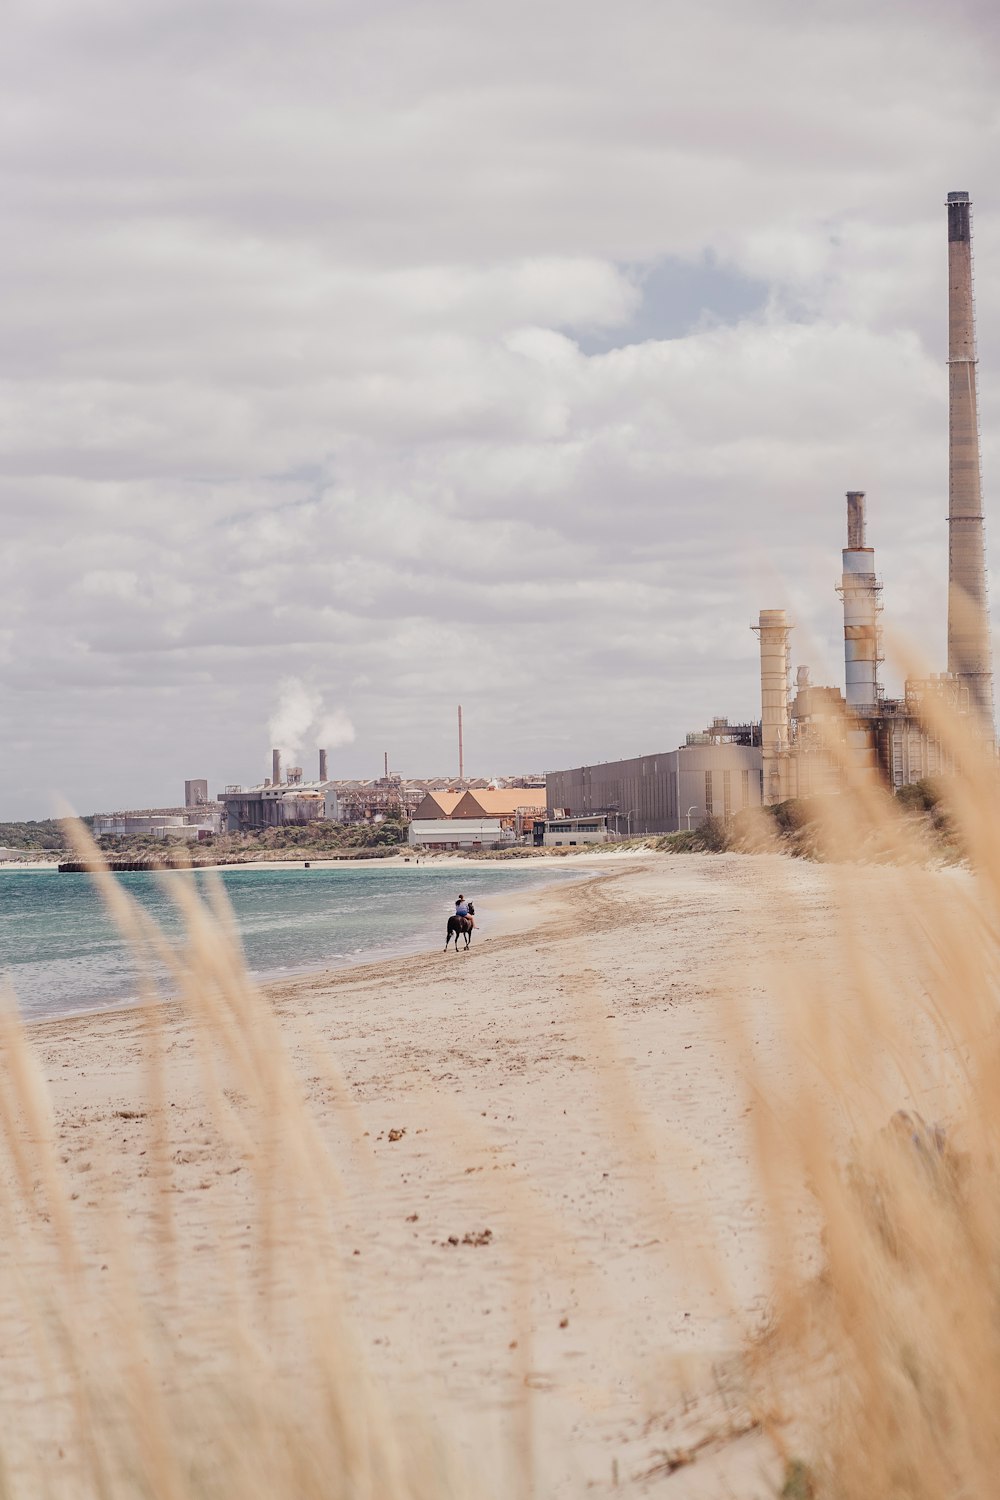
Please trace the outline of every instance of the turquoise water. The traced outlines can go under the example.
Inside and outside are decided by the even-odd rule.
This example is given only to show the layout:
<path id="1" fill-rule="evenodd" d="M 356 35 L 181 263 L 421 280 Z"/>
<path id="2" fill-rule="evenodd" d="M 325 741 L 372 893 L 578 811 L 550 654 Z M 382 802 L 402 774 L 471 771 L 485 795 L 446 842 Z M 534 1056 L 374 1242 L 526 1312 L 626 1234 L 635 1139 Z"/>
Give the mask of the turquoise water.
<path id="1" fill-rule="evenodd" d="M 474 901 L 484 933 L 489 931 L 491 898 L 572 877 L 574 872 L 535 866 L 484 865 L 480 868 L 398 867 L 363 866 L 283 870 L 230 868 L 217 872 L 228 896 L 251 972 L 267 977 L 336 966 L 444 945 L 445 923 L 459 891 Z M 0 871 L 0 971 L 13 986 L 22 1014 L 31 1019 L 69 1014 L 134 1000 L 137 993 L 136 967 L 89 877 L 45 871 Z M 174 872 L 163 876 L 128 872 L 117 877 L 123 887 L 147 908 L 168 933 L 180 935 L 183 927 L 170 894 L 172 882 L 204 880 L 198 874 Z"/>

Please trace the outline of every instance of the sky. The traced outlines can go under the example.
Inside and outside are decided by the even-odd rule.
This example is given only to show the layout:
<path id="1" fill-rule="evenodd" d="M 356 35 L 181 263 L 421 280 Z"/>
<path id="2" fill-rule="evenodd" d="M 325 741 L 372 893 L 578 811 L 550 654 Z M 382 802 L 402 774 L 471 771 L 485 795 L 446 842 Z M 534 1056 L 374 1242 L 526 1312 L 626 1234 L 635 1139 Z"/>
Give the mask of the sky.
<path id="1" fill-rule="evenodd" d="M 61 796 L 80 812 L 176 804 L 186 778 L 208 777 L 212 792 L 269 775 L 273 742 L 310 771 L 325 739 L 333 775 L 412 775 L 457 773 L 456 704 L 463 703 L 467 773 L 542 771 L 671 748 L 714 716 L 759 717 L 756 614 L 784 606 L 797 622 L 792 655 L 820 681 L 843 681 L 838 582 L 847 489 L 865 489 L 889 633 L 943 669 L 947 554 L 946 192 L 972 192 L 989 564 L 1000 568 L 1000 24 L 993 4 L 770 0 L 506 0 L 8 0 L 0 62 L 0 166 L 6 223 L 0 239 L 0 818 L 48 817 Z"/>

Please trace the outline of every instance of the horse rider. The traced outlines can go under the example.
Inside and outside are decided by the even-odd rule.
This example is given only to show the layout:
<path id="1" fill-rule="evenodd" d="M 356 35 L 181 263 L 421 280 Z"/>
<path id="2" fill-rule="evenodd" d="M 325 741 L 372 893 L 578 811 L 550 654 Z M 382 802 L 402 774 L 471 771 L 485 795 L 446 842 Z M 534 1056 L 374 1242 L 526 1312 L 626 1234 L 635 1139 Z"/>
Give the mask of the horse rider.
<path id="1" fill-rule="evenodd" d="M 456 901 L 455 913 L 456 917 L 467 920 L 471 929 L 475 927 L 474 909 L 461 893 Z"/>

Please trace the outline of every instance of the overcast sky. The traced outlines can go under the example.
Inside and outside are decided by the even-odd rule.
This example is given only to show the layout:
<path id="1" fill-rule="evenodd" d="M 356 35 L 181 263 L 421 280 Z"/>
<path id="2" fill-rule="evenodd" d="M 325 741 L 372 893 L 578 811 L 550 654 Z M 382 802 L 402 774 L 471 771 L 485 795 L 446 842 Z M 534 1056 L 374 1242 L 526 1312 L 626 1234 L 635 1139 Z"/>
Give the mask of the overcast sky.
<path id="1" fill-rule="evenodd" d="M 1000 243 L 998 38 L 994 4 L 620 0 L 14 0 L 5 7 L 0 145 L 3 172 L 0 627 L 0 817 L 47 816 L 59 791 L 82 812 L 176 803 L 185 777 L 208 776 L 212 787 L 261 779 L 276 735 L 312 770 L 319 737 L 331 739 L 331 775 L 379 774 L 384 749 L 404 775 L 456 772 L 455 705 L 465 705 L 467 769 L 474 774 L 550 769 L 671 747 L 714 714 L 759 716 L 756 642 L 748 627 L 761 607 L 789 607 L 799 624 L 793 655 L 822 680 L 842 681 L 838 580 L 846 488 L 866 488 L 888 624 L 944 666 L 947 476 L 945 192 L 968 188 L 974 199 L 985 479 L 992 573 L 1000 566 Z"/>

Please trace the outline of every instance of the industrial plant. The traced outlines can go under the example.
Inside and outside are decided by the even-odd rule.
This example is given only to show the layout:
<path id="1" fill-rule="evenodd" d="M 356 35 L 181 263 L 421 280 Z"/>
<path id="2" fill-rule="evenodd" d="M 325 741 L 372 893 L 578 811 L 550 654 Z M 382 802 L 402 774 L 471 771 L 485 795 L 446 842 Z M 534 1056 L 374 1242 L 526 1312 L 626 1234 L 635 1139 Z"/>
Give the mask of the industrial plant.
<path id="1" fill-rule="evenodd" d="M 754 629 L 759 635 L 761 711 L 760 724 L 730 726 L 724 718 L 674 751 L 552 773 L 547 778 L 549 814 L 607 814 L 615 823 L 624 817 L 629 834 L 673 832 L 707 817 L 729 818 L 745 808 L 841 791 L 851 783 L 879 781 L 894 790 L 951 769 L 949 755 L 928 728 L 930 706 L 962 721 L 979 743 L 995 744 L 994 705 L 979 437 L 970 196 L 966 191 L 947 195 L 949 344 L 949 464 L 947 672 L 905 682 L 902 698 L 887 698 L 880 680 L 882 587 L 867 538 L 866 494 L 858 489 L 846 492 L 847 532 L 838 591 L 843 603 L 844 689 L 811 684 L 809 667 L 798 666 L 792 691 L 791 623 L 783 609 L 762 609 Z"/>
<path id="2" fill-rule="evenodd" d="M 299 765 L 283 771 L 281 750 L 272 751 L 272 776 L 254 787 L 228 785 L 220 795 L 224 831 L 238 833 L 321 820 L 345 823 L 376 822 L 391 818 L 410 824 L 410 841 L 446 847 L 468 846 L 472 826 L 462 820 L 446 837 L 436 825 L 442 820 L 484 818 L 488 821 L 479 832 L 478 843 L 493 830 L 494 819 L 498 839 L 508 811 L 529 804 L 544 812 L 544 778 L 510 777 L 500 781 L 465 777 L 461 712 L 459 708 L 459 777 L 408 780 L 390 772 L 386 752 L 382 777 L 371 779 L 329 779 L 326 750 L 318 751 L 318 779 L 307 782 Z M 504 806 L 488 809 L 466 800 L 458 812 L 458 804 L 472 795 L 500 799 Z M 505 789 L 526 786 L 536 788 L 531 796 Z"/>
<path id="3" fill-rule="evenodd" d="M 185 782 L 185 807 L 110 814 L 94 819 L 97 836 L 141 833 L 189 840 L 326 821 L 350 824 L 394 819 L 407 825 L 410 844 L 427 849 L 474 849 L 520 842 L 559 844 L 668 833 L 791 799 L 838 793 L 851 784 L 879 783 L 894 790 L 953 769 L 950 755 L 928 726 L 945 718 L 963 723 L 970 739 L 995 750 L 994 703 L 980 458 L 970 195 L 956 191 L 947 195 L 949 428 L 947 671 L 906 681 L 900 698 L 887 696 L 882 683 L 882 587 L 868 535 L 867 496 L 861 489 L 846 492 L 846 535 L 836 589 L 843 603 L 844 687 L 813 684 L 808 666 L 798 665 L 792 684 L 792 622 L 783 608 L 762 608 L 752 629 L 759 635 L 760 719 L 742 724 L 720 716 L 674 749 L 537 776 L 476 779 L 465 776 L 463 709 L 457 708 L 457 776 L 407 780 L 391 772 L 387 752 L 380 778 L 330 779 L 326 751 L 320 748 L 315 780 L 273 750 L 270 776 L 254 786 L 227 785 L 213 803 L 204 779 Z"/>

